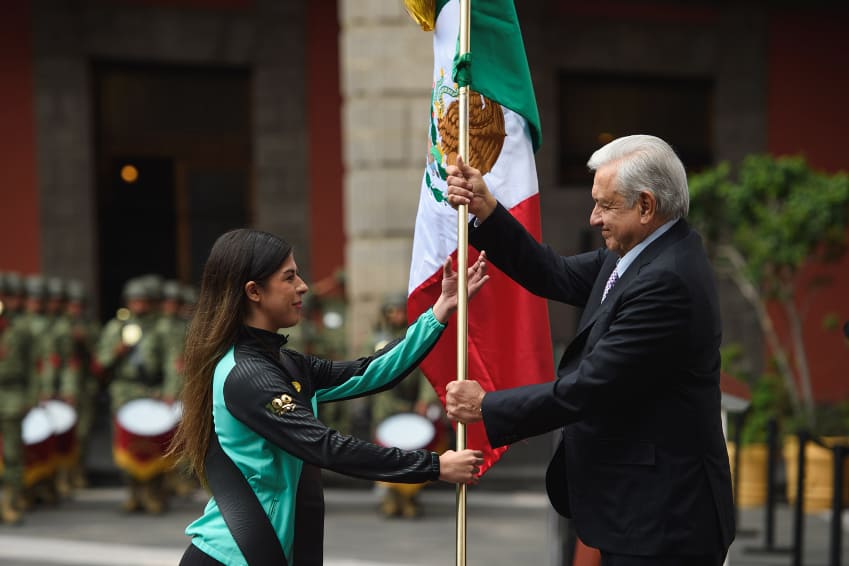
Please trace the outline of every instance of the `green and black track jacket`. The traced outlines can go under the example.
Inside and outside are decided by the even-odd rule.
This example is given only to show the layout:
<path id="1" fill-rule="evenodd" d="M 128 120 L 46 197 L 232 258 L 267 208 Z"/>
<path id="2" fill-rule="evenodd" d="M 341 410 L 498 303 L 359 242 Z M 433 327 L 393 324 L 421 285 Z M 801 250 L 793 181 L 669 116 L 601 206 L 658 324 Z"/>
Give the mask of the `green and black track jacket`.
<path id="1" fill-rule="evenodd" d="M 213 406 L 214 428 L 223 449 L 247 479 L 277 533 L 289 565 L 320 564 L 322 559 L 324 504 L 320 479 L 320 467 L 361 479 L 416 483 L 439 479 L 439 456 L 425 449 L 409 451 L 375 445 L 328 428 L 316 416 L 318 403 L 349 399 L 391 388 L 417 366 L 434 345 L 444 328 L 429 309 L 409 327 L 404 338 L 393 342 L 371 356 L 343 362 L 325 360 L 284 348 L 286 339 L 281 335 L 249 327 L 242 329 L 235 343 L 217 365 L 213 380 Z M 197 547 L 210 556 L 227 565 L 245 565 L 246 561 L 229 531 L 213 497 L 201 516 L 187 527 L 186 533 Z"/>

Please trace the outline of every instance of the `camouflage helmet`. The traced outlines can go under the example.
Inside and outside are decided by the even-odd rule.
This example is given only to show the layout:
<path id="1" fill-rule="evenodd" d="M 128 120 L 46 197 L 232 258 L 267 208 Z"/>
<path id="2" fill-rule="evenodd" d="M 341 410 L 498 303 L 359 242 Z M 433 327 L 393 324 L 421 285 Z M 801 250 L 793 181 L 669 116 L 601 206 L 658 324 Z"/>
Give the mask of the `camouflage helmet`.
<path id="1" fill-rule="evenodd" d="M 5 294 L 16 296 L 21 296 L 24 292 L 24 281 L 20 274 L 16 272 L 7 272 L 3 274 L 2 281 L 2 289 Z"/>
<path id="2" fill-rule="evenodd" d="M 66 296 L 66 288 L 65 283 L 61 278 L 53 276 L 46 279 L 46 292 L 48 298 L 55 299 L 64 299 Z"/>
<path id="3" fill-rule="evenodd" d="M 385 295 L 381 304 L 381 310 L 385 312 L 392 308 L 398 308 L 406 311 L 407 297 L 406 293 L 396 292 Z"/>
<path id="4" fill-rule="evenodd" d="M 83 302 L 87 299 L 85 288 L 80 280 L 69 280 L 66 285 L 66 292 L 68 300 L 76 302 Z"/>
<path id="5" fill-rule="evenodd" d="M 26 277 L 24 283 L 25 293 L 27 297 L 41 299 L 47 298 L 47 285 L 45 279 L 41 275 L 35 274 Z"/>
<path id="6" fill-rule="evenodd" d="M 162 298 L 164 279 L 159 275 L 150 273 L 139 277 L 147 288 L 147 298 L 157 300 Z"/>
<path id="7" fill-rule="evenodd" d="M 167 280 L 162 284 L 161 289 L 162 293 L 161 294 L 162 298 L 168 300 L 182 300 L 181 285 L 178 281 L 174 280 Z"/>
<path id="8" fill-rule="evenodd" d="M 149 288 L 144 279 L 137 277 L 136 278 L 132 278 L 125 282 L 122 293 L 124 300 L 143 299 L 150 299 Z"/>
<path id="9" fill-rule="evenodd" d="M 195 305 L 198 299 L 198 295 L 197 291 L 194 286 L 188 285 L 183 285 L 181 288 L 181 299 L 183 303 L 189 305 Z"/>

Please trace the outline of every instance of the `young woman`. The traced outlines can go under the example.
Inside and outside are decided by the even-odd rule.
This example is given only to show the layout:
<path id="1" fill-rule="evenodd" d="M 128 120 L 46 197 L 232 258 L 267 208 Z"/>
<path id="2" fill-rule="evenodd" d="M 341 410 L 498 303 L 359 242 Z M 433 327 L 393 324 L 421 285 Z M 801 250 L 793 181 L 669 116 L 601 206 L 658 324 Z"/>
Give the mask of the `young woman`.
<path id="1" fill-rule="evenodd" d="M 331 430 L 316 418 L 317 403 L 353 398 L 392 387 L 414 369 L 436 342 L 457 304 L 457 277 L 448 260 L 443 269 L 442 293 L 434 305 L 410 326 L 405 336 L 366 358 L 345 362 L 324 360 L 285 348 L 286 337 L 276 331 L 297 325 L 307 287 L 298 272 L 291 246 L 276 236 L 255 230 L 241 229 L 225 233 L 215 242 L 204 270 L 198 304 L 186 338 L 182 420 L 171 450 L 182 455 L 213 493 L 201 517 L 188 526 L 185 533 L 193 539 L 180 565 L 225 564 L 283 564 L 303 566 L 322 563 L 324 505 L 320 477 L 320 467 L 363 479 L 416 483 L 437 479 L 457 483 L 474 483 L 483 456 L 478 450 L 448 451 L 440 455 L 424 450 L 409 451 L 379 446 Z M 473 295 L 487 280 L 484 254 L 469 270 L 469 296 Z"/>

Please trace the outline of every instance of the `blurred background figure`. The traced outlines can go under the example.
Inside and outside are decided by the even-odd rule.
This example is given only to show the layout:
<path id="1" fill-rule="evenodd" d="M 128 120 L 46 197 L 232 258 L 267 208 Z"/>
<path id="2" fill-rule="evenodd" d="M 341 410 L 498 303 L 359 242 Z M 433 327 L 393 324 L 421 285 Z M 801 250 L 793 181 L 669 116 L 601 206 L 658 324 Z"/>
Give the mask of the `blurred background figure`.
<path id="1" fill-rule="evenodd" d="M 66 310 L 67 294 L 66 283 L 59 277 L 50 277 L 45 280 L 46 294 L 44 317 L 46 321 L 44 332 L 36 337 L 36 345 L 38 353 L 38 398 L 40 407 L 45 413 L 51 426 L 52 445 L 51 450 L 51 465 L 52 475 L 44 480 L 51 483 L 50 491 L 59 499 L 69 497 L 71 490 L 70 474 L 76 458 L 75 433 L 77 414 L 74 406 L 77 392 L 62 382 L 62 372 L 71 355 L 71 324 Z"/>
<path id="2" fill-rule="evenodd" d="M 198 294 L 196 288 L 191 285 L 181 285 L 181 302 L 179 312 L 180 318 L 187 324 L 189 320 L 190 320 L 197 302 L 197 298 Z"/>
<path id="3" fill-rule="evenodd" d="M 157 360 L 162 364 L 158 371 L 163 375 L 162 390 L 162 398 L 166 403 L 173 404 L 177 398 L 182 387 L 181 364 L 187 321 L 181 315 L 183 297 L 181 284 L 175 280 L 166 280 L 161 287 L 161 299 L 149 345 L 153 359 Z"/>
<path id="4" fill-rule="evenodd" d="M 438 396 L 420 369 L 415 369 L 410 375 L 393 388 L 373 396 L 371 400 L 371 411 L 372 435 L 379 444 L 394 445 L 400 440 L 418 437 L 422 445 L 414 448 L 428 447 L 436 452 L 447 448 L 447 425 Z M 408 326 L 406 313 L 407 297 L 403 292 L 386 296 L 381 306 L 379 322 L 371 338 L 372 351 L 381 350 L 390 343 L 403 337 Z M 381 513 L 386 517 L 416 518 L 422 513 L 417 495 L 426 484 L 404 484 L 377 482 L 378 491 L 382 492 Z"/>
<path id="5" fill-rule="evenodd" d="M 48 293 L 47 280 L 41 274 L 33 274 L 24 278 L 24 312 L 22 319 L 31 340 L 26 362 L 27 382 L 27 412 L 23 426 L 25 463 L 24 472 L 24 489 L 23 508 L 27 509 L 38 503 L 54 504 L 59 500 L 55 485 L 56 459 L 54 452 L 54 444 L 51 440 L 52 430 L 49 418 L 43 409 L 36 406 L 43 390 L 43 379 L 47 342 L 44 337 L 48 336 L 54 318 L 46 312 Z"/>
<path id="6" fill-rule="evenodd" d="M 2 481 L 2 497 L 0 501 L 0 521 L 5 524 L 18 524 L 22 519 L 24 476 L 24 448 L 22 440 L 22 427 L 23 419 L 31 404 L 28 379 L 30 374 L 28 370 L 30 360 L 31 336 L 22 314 L 24 290 L 23 279 L 16 273 L 2 273 L 0 277 L 0 440 L 2 447 L 0 466 Z"/>
<path id="7" fill-rule="evenodd" d="M 47 295 L 47 286 L 45 278 L 37 273 L 24 278 L 24 288 L 23 319 L 28 327 L 33 340 L 28 367 L 28 378 L 30 401 L 33 405 L 39 398 L 42 386 L 42 380 L 44 345 L 43 337 L 48 331 L 51 321 L 46 313 Z"/>
<path id="8" fill-rule="evenodd" d="M 45 328 L 43 333 L 37 337 L 39 358 L 38 395 L 39 400 L 60 398 L 60 381 L 61 369 L 64 363 L 64 352 L 59 349 L 58 344 L 60 337 L 68 332 L 69 327 L 68 320 L 65 310 L 66 291 L 64 282 L 55 276 L 45 280 L 46 296 L 44 312 L 45 321 Z"/>
<path id="9" fill-rule="evenodd" d="M 347 327 L 348 309 L 345 284 L 345 275 L 343 270 L 339 269 L 332 275 L 312 284 L 310 291 L 306 296 L 309 300 L 309 310 L 306 318 L 310 322 L 305 329 L 296 332 L 294 338 L 306 343 L 308 353 L 330 360 L 347 360 Z M 324 403 L 319 406 L 319 419 L 330 428 L 348 434 L 355 434 L 352 418 L 355 413 L 361 412 L 356 408 L 366 406 L 366 401 L 358 400 Z M 287 333 L 293 329 L 286 329 Z"/>
<path id="10" fill-rule="evenodd" d="M 158 371 L 162 376 L 162 400 L 170 406 L 178 417 L 182 415 L 182 406 L 178 400 L 183 384 L 183 353 L 189 313 L 196 300 L 196 294 L 193 289 L 188 289 L 176 280 L 167 280 L 162 283 L 160 307 L 150 340 L 146 346 L 152 350 L 148 358 L 156 361 L 161 365 Z M 180 496 L 188 495 L 199 486 L 186 466 L 182 462 L 165 472 L 165 484 L 163 489 L 169 493 Z M 191 303 L 186 307 L 187 300 Z"/>
<path id="11" fill-rule="evenodd" d="M 95 418 L 96 399 L 101 390 L 101 384 L 96 373 L 95 352 L 101 328 L 99 323 L 87 314 L 88 295 L 82 283 L 76 280 L 70 280 L 67 284 L 66 318 L 68 327 L 67 333 L 61 335 L 58 347 L 65 360 L 60 379 L 60 397 L 72 404 L 76 410 L 77 418 L 75 433 L 76 450 L 72 462 L 70 476 L 71 487 L 78 489 L 87 486 L 86 462 L 88 458 L 90 443 L 90 435 Z"/>
<path id="12" fill-rule="evenodd" d="M 111 409 L 115 422 L 113 441 L 113 457 L 128 485 L 128 495 L 123 505 L 125 511 L 130 512 L 142 510 L 152 514 L 162 513 L 166 509 L 167 495 L 164 486 L 164 476 L 169 466 L 164 457 L 168 436 L 176 424 L 172 409 L 162 401 L 164 381 L 162 360 L 155 345 L 156 309 L 161 291 L 159 279 L 147 276 L 130 279 L 124 286 L 123 295 L 125 304 L 105 326 L 97 346 L 97 361 L 108 374 Z"/>

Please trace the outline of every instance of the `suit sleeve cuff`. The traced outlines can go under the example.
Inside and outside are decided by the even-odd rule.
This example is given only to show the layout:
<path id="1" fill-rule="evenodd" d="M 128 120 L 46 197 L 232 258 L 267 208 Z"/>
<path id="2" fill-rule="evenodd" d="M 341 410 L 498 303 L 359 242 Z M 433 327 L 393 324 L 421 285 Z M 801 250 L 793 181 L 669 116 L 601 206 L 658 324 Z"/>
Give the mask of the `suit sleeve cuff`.
<path id="1" fill-rule="evenodd" d="M 479 218 L 475 217 L 471 220 L 470 225 L 471 229 L 469 235 L 470 239 L 487 234 L 492 230 L 498 230 L 497 226 L 494 228 L 490 228 L 499 223 L 499 219 L 505 215 L 511 218 L 513 217 L 508 210 L 499 202 L 498 202 L 495 208 L 485 221 L 481 221 Z"/>
<path id="2" fill-rule="evenodd" d="M 499 430 L 497 414 L 498 412 L 496 401 L 499 391 L 492 391 L 485 394 L 482 401 L 480 409 L 482 420 L 489 444 L 494 448 L 509 445 L 519 438 L 512 438 L 508 435 L 502 434 Z M 491 417 L 488 423 L 486 416 L 488 415 Z"/>

